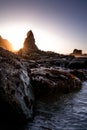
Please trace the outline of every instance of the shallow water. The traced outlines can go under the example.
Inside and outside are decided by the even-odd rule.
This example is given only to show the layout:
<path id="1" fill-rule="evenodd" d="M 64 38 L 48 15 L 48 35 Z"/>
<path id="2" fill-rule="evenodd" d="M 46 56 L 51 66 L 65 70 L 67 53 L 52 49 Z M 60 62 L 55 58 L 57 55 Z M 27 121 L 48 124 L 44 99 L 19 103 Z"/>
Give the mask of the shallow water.
<path id="1" fill-rule="evenodd" d="M 0 130 L 34 130 L 87 130 L 87 82 L 84 82 L 81 90 L 77 92 L 68 94 L 61 95 L 57 95 L 50 97 L 42 99 L 38 101 L 37 102 L 36 110 L 35 114 L 36 113 L 34 118 L 33 121 L 30 122 L 25 125 L 25 126 L 21 124 L 21 128 L 19 125 L 16 125 L 5 123 L 0 122 Z"/>
<path id="2" fill-rule="evenodd" d="M 50 99 L 42 99 L 42 100 L 37 102 L 38 105 L 36 107 L 36 114 L 33 121 L 27 124 L 24 130 L 87 130 L 87 82 L 84 82 L 81 90 L 75 93 L 66 94 L 61 96 L 50 97 Z"/>

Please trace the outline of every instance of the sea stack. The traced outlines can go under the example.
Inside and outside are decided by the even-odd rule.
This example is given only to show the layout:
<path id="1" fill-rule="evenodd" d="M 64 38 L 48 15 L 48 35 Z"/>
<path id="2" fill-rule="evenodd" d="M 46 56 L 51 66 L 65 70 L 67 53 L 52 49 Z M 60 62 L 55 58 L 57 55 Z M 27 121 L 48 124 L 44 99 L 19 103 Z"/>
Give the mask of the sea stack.
<path id="1" fill-rule="evenodd" d="M 28 52 L 37 51 L 38 49 L 36 45 L 35 46 L 35 41 L 34 36 L 32 31 L 30 30 L 27 34 L 27 36 L 24 42 L 24 49 L 28 51 Z"/>
<path id="2" fill-rule="evenodd" d="M 39 50 L 35 43 L 35 40 L 33 32 L 30 30 L 27 34 L 27 36 L 24 41 L 23 48 L 19 50 L 18 54 L 21 56 L 25 57 L 28 56 L 28 57 L 33 53 L 40 51 Z"/>

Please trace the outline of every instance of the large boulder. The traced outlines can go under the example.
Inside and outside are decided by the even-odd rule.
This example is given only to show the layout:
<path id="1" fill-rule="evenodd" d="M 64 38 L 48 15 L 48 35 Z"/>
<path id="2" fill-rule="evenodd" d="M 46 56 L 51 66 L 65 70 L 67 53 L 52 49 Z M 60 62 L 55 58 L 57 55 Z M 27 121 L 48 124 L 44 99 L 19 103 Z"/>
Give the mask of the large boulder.
<path id="1" fill-rule="evenodd" d="M 32 86 L 33 86 L 35 91 L 36 97 L 43 96 L 43 95 L 47 95 L 57 93 L 68 93 L 72 91 L 77 90 L 81 88 L 81 82 L 78 78 L 71 74 L 67 72 L 61 71 L 57 70 L 59 69 L 50 68 L 46 68 L 43 67 L 39 68 L 31 69 L 31 76 L 30 74 L 31 80 Z"/>
<path id="2" fill-rule="evenodd" d="M 4 117 L 3 118 L 5 119 L 6 118 L 13 120 L 22 121 L 26 121 L 28 119 L 32 118 L 33 113 L 34 95 L 32 89 L 32 87 L 30 83 L 30 79 L 28 75 L 27 70 L 21 61 L 21 59 L 19 58 L 14 54 L 8 51 L 1 48 L 0 49 L 0 118 Z"/>

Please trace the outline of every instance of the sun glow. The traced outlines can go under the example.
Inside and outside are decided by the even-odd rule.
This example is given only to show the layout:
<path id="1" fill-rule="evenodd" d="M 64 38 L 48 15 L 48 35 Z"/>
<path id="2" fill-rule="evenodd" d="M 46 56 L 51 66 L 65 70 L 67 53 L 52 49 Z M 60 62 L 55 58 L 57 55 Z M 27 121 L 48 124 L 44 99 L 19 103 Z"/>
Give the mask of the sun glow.
<path id="1" fill-rule="evenodd" d="M 23 43 L 26 35 L 26 30 L 19 26 L 20 27 L 16 26 L 13 26 L 15 27 L 8 26 L 10 27 L 5 27 L 5 29 L 3 29 L 2 33 L 1 31 L 1 34 L 3 38 L 8 40 L 12 45 L 13 51 L 17 51 L 21 48 L 23 47 Z"/>
<path id="2" fill-rule="evenodd" d="M 37 29 L 35 30 L 34 28 L 34 34 L 36 41 L 37 46 L 42 50 L 48 51 L 52 51 L 60 53 L 59 50 L 63 50 L 61 46 L 64 42 L 63 38 L 61 36 L 53 34 L 54 33 L 44 30 Z"/>
<path id="3" fill-rule="evenodd" d="M 13 34 L 13 32 L 11 33 L 9 32 L 6 37 L 10 42 L 12 45 L 14 51 L 16 51 L 23 47 L 23 46 L 22 33 L 21 35 L 19 31 L 19 33 L 15 31 Z M 20 38 L 19 35 L 18 34 L 20 34 Z"/>

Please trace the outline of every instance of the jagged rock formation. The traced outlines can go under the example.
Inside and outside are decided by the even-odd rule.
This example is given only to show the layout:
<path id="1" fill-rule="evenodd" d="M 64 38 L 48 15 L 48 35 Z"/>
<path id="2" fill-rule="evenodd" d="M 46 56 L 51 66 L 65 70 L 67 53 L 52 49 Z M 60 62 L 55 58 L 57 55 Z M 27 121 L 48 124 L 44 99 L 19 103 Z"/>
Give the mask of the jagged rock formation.
<path id="1" fill-rule="evenodd" d="M 0 47 L 1 47 L 7 50 L 12 51 L 13 49 L 11 44 L 8 40 L 4 39 L 0 36 Z"/>
<path id="2" fill-rule="evenodd" d="M 27 69 L 23 64 L 20 58 L 14 54 L 8 51 L 1 48 L 0 49 L 0 118 L 9 118 L 14 120 L 14 119 L 18 121 L 24 121 L 28 119 L 32 118 L 33 112 L 33 107 L 34 97 L 32 89 L 30 82 L 30 79 L 28 75 Z M 2 117 L 1 115 L 2 113 Z"/>

